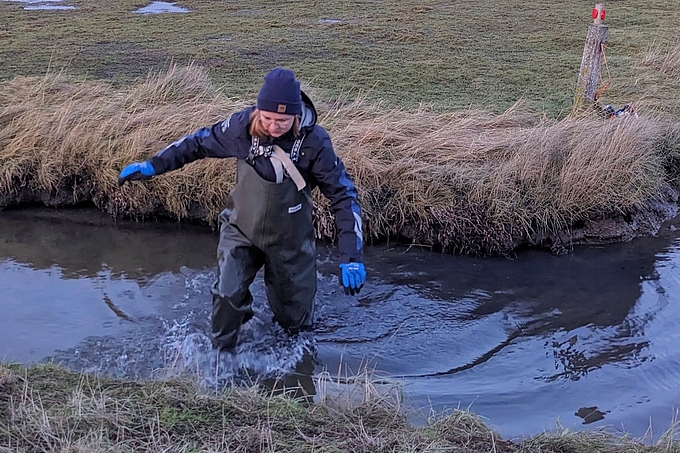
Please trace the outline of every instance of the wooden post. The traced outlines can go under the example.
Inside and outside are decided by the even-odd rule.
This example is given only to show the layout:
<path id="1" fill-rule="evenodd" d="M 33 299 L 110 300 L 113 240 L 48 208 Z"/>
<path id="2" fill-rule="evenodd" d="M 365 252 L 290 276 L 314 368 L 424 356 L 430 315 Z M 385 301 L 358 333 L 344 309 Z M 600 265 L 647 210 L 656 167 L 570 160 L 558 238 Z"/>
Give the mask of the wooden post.
<path id="1" fill-rule="evenodd" d="M 605 14 L 604 4 L 596 4 L 592 12 L 592 16 L 595 21 L 589 27 L 584 48 L 578 81 L 577 82 L 572 112 L 577 112 L 590 105 L 595 101 L 595 95 L 600 77 L 601 61 L 603 53 L 603 44 L 607 43 L 608 33 L 608 26 L 602 24 Z"/>

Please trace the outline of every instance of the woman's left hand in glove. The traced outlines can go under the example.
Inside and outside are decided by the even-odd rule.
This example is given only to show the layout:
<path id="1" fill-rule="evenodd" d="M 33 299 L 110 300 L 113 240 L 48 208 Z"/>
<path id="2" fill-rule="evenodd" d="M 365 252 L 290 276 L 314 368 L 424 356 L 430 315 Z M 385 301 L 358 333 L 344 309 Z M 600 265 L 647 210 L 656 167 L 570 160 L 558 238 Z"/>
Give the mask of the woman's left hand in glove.
<path id="1" fill-rule="evenodd" d="M 352 262 L 348 263 L 340 263 L 341 273 L 341 282 L 346 294 L 351 295 L 358 294 L 366 281 L 366 271 L 363 263 L 357 262 Z"/>

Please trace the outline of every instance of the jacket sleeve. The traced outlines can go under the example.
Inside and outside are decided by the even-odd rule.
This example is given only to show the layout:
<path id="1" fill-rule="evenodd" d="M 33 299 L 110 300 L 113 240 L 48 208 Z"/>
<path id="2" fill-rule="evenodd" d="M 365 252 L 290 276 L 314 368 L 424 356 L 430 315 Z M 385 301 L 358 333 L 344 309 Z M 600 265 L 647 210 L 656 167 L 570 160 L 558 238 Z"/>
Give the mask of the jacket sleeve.
<path id="1" fill-rule="evenodd" d="M 208 127 L 201 128 L 171 144 L 166 147 L 149 160 L 158 175 L 159 174 L 178 169 L 186 164 L 202 158 L 211 157 L 219 158 L 238 157 L 237 153 L 239 149 L 238 142 L 240 136 L 244 135 L 249 122 L 249 114 L 245 110 L 234 114 L 225 120 Z"/>
<path id="2" fill-rule="evenodd" d="M 323 195 L 329 199 L 331 212 L 333 213 L 338 234 L 338 246 L 341 262 L 363 262 L 363 245 L 362 214 L 355 185 L 346 171 L 343 163 L 333 150 L 330 138 L 326 135 L 321 141 L 321 149 L 316 158 L 312 163 L 311 171 Z"/>

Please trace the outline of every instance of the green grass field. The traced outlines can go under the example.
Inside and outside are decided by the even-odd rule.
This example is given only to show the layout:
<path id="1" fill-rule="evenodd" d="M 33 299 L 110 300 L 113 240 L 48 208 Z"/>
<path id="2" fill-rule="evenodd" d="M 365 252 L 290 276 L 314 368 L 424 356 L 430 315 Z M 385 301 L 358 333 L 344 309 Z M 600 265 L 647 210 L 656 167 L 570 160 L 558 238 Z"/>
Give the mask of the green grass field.
<path id="1" fill-rule="evenodd" d="M 176 4 L 192 11 L 187 14 L 132 14 L 146 2 L 141 1 L 67 0 L 80 9 L 69 11 L 25 11 L 18 2 L 0 2 L 0 80 L 20 75 L 42 75 L 50 68 L 94 79 L 104 79 L 124 84 L 146 76 L 150 69 L 165 69 L 172 61 L 183 64 L 193 61 L 209 69 L 211 76 L 227 96 L 247 96 L 256 91 L 265 72 L 277 64 L 294 68 L 302 80 L 336 98 L 364 92 L 372 99 L 388 102 L 391 107 L 415 108 L 421 103 L 433 104 L 439 111 L 479 107 L 500 113 L 522 98 L 534 109 L 552 116 L 564 115 L 570 108 L 593 3 L 577 0 L 532 3 L 520 0 L 480 1 L 407 0 L 393 1 L 365 0 L 310 1 L 181 1 Z M 609 42 L 606 52 L 611 83 L 602 100 L 617 105 L 629 102 L 660 107 L 678 113 L 678 66 L 671 80 L 642 60 L 652 46 L 661 52 L 675 44 L 680 26 L 679 3 L 659 0 L 614 0 L 606 4 Z"/>

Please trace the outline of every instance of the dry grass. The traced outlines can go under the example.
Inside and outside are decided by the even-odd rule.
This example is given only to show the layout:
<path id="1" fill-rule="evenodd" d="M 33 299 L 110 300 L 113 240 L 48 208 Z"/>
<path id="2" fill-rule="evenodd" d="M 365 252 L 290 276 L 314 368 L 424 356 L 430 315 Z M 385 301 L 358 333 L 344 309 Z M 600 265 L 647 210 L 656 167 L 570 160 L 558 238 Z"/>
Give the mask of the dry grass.
<path id="1" fill-rule="evenodd" d="M 627 118 L 616 121 L 604 121 L 597 118 L 570 118 L 560 121 L 541 119 L 521 111 L 520 104 L 500 115 L 479 111 L 466 111 L 444 114 L 423 110 L 415 112 L 389 111 L 356 103 L 338 109 L 329 123 L 339 149 L 361 188 L 370 233 L 374 236 L 405 236 L 421 243 L 436 244 L 455 250 L 479 252 L 508 250 L 520 244 L 598 216 L 626 213 L 642 208 L 665 184 L 665 156 L 678 152 L 678 142 L 671 132 L 673 125 L 651 118 Z"/>
<path id="2" fill-rule="evenodd" d="M 357 401 L 336 394 L 314 404 L 269 391 L 262 387 L 230 387 L 215 395 L 208 395 L 190 379 L 174 379 L 144 383 L 104 378 L 75 373 L 50 365 L 24 367 L 0 365 L 0 451 L 18 453 L 53 451 L 76 453 L 127 452 L 421 452 L 571 453 L 590 452 L 612 453 L 627 452 L 679 452 L 680 448 L 673 439 L 675 425 L 653 447 L 623 436 L 615 437 L 602 431 L 573 433 L 563 430 L 516 442 L 502 439 L 469 411 L 455 410 L 446 413 L 432 414 L 426 426 L 418 428 L 409 425 L 394 393 L 377 390 L 370 375 L 358 376 L 349 383 L 345 379 L 342 385 L 363 396 Z M 340 385 L 332 378 L 319 377 L 329 385 Z"/>
<path id="3" fill-rule="evenodd" d="M 388 109 L 359 97 L 320 104 L 321 124 L 330 130 L 337 150 L 356 180 L 365 212 L 365 230 L 369 239 L 397 238 L 441 247 L 452 252 L 505 254 L 524 244 L 536 244 L 555 234 L 594 218 L 628 214 L 638 211 L 674 179 L 680 147 L 679 123 L 653 113 L 611 120 L 589 117 L 553 120 L 537 115 L 519 103 L 500 115 L 473 109 L 442 114 L 424 106 L 414 111 Z M 234 182 L 233 161 L 203 160 L 144 184 L 116 185 L 117 172 L 127 163 L 148 158 L 169 143 L 201 126 L 214 123 L 248 104 L 248 99 L 226 98 L 213 87 L 204 69 L 192 65 L 150 75 L 145 81 L 122 90 L 101 82 L 76 81 L 63 74 L 49 74 L 41 78 L 18 77 L 0 86 L 0 207 L 34 201 L 58 207 L 90 202 L 114 216 L 166 215 L 179 219 L 198 219 L 214 224 Z M 323 198 L 317 193 L 316 217 L 318 238 L 333 239 L 335 232 L 332 217 Z M 316 99 L 324 99 L 322 94 L 314 93 Z"/>
<path id="4" fill-rule="evenodd" d="M 656 42 L 652 45 L 644 56 L 641 62 L 642 66 L 653 68 L 668 76 L 671 83 L 680 83 L 680 39 L 676 39 L 674 43 L 663 43 Z"/>
<path id="5" fill-rule="evenodd" d="M 226 99 L 220 99 L 202 70 L 191 66 L 181 68 L 173 67 L 169 72 L 150 76 L 145 82 L 120 92 L 103 83 L 71 82 L 62 74 L 50 74 L 42 78 L 19 77 L 3 85 L 1 91 L 0 133 L 2 172 L 1 191 L 6 197 L 18 199 L 33 198 L 49 204 L 74 204 L 91 200 L 112 214 L 143 216 L 163 210 L 185 219 L 198 202 L 205 211 L 205 216 L 212 218 L 219 212 L 227 192 L 214 184 L 204 184 L 200 191 L 187 179 L 200 174 L 207 181 L 219 178 L 222 173 L 215 162 L 199 164 L 188 173 L 181 170 L 159 193 L 153 183 L 118 190 L 116 182 L 119 171 L 127 163 L 148 157 L 152 150 L 157 150 L 180 135 L 189 132 L 191 125 L 209 122 L 244 104 Z"/>

